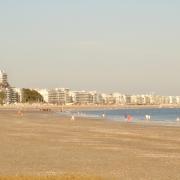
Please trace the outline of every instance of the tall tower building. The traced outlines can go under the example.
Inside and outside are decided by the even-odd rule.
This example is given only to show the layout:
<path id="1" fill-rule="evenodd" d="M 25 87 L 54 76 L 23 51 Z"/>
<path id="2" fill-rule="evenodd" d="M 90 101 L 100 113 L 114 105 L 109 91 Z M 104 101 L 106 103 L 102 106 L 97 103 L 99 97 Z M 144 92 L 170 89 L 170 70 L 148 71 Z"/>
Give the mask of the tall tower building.
<path id="1" fill-rule="evenodd" d="M 0 88 L 5 88 L 9 87 L 8 81 L 8 77 L 6 73 L 4 71 L 0 70 Z"/>

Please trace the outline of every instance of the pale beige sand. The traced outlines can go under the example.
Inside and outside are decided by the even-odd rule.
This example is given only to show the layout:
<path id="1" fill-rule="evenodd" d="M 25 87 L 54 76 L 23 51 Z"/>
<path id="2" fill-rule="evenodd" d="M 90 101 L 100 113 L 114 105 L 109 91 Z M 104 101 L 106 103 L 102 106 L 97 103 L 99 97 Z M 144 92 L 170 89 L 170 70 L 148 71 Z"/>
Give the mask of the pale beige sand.
<path id="1" fill-rule="evenodd" d="M 23 117 L 19 117 L 14 110 L 0 110 L 0 175 L 13 175 L 17 174 L 30 175 L 36 175 L 57 174 L 72 173 L 96 175 L 104 177 L 108 179 L 139 180 L 160 180 L 180 180 L 180 127 L 167 127 L 142 124 L 132 124 L 112 122 L 105 120 L 90 120 L 81 118 L 71 121 L 70 118 L 60 117 L 52 113 L 32 112 L 31 111 L 25 112 Z"/>

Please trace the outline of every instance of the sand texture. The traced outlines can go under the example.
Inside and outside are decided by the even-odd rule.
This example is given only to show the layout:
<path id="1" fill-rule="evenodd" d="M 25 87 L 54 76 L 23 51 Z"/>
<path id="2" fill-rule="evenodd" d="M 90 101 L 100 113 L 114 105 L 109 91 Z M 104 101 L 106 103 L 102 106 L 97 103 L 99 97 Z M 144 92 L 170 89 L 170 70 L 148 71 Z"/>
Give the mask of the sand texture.
<path id="1" fill-rule="evenodd" d="M 0 110 L 0 175 L 59 175 L 68 173 L 71 174 L 86 174 L 94 176 L 99 176 L 106 179 L 139 180 L 180 180 L 180 127 L 172 127 L 158 126 L 147 124 L 133 124 L 114 122 L 102 119 L 96 120 L 81 118 L 76 119 L 72 121 L 67 117 L 62 117 L 52 112 L 24 112 L 22 117 L 14 110 Z"/>

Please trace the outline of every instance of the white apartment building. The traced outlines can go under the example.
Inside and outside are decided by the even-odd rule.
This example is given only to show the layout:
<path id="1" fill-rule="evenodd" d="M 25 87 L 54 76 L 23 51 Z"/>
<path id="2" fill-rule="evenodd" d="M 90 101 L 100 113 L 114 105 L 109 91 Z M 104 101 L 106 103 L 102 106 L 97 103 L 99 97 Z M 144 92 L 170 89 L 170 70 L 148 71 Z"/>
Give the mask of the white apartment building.
<path id="1" fill-rule="evenodd" d="M 131 104 L 131 95 L 126 95 L 126 97 L 125 95 L 126 99 L 125 103 L 127 104 Z"/>
<path id="2" fill-rule="evenodd" d="M 4 71 L 0 70 L 0 87 L 3 88 L 7 88 L 8 86 L 8 76 Z"/>
<path id="3" fill-rule="evenodd" d="M 177 98 L 174 96 L 169 96 L 169 104 L 177 104 Z"/>
<path id="4" fill-rule="evenodd" d="M 116 99 L 115 96 L 114 98 L 112 94 L 108 94 L 107 97 L 107 104 L 115 104 Z"/>
<path id="5" fill-rule="evenodd" d="M 48 90 L 46 89 L 35 89 L 40 95 L 41 93 L 41 97 L 42 96 L 45 103 L 48 103 L 49 101 L 48 94 L 49 96 Z"/>
<path id="6" fill-rule="evenodd" d="M 177 104 L 180 104 L 180 96 L 176 96 L 176 100 Z"/>
<path id="7" fill-rule="evenodd" d="M 75 92 L 75 103 L 78 104 L 92 104 L 93 102 L 93 94 L 89 92 L 83 91 L 77 91 L 79 92 Z"/>
<path id="8" fill-rule="evenodd" d="M 17 93 L 18 97 L 18 102 L 20 102 L 21 104 L 23 96 L 22 91 L 22 89 L 20 88 L 14 88 L 14 91 Z"/>
<path id="9" fill-rule="evenodd" d="M 126 96 L 119 93 L 113 93 L 112 96 L 114 100 L 114 103 L 117 104 L 125 104 L 126 102 Z"/>
<path id="10" fill-rule="evenodd" d="M 59 104 L 64 105 L 72 103 L 72 97 L 70 93 L 70 90 L 69 89 L 61 88 L 55 88 L 57 89 L 52 89 L 48 91 L 48 103 L 55 104 Z"/>
<path id="11" fill-rule="evenodd" d="M 15 88 L 10 87 L 6 89 L 6 104 L 13 104 L 18 102 L 18 93 L 17 93 Z"/>
<path id="12" fill-rule="evenodd" d="M 137 95 L 132 95 L 131 98 L 131 104 L 136 105 L 138 103 L 138 99 Z"/>
<path id="13" fill-rule="evenodd" d="M 93 95 L 93 103 L 96 104 L 104 104 L 105 101 L 102 94 L 96 93 Z"/>
<path id="14" fill-rule="evenodd" d="M 114 103 L 116 104 L 120 104 L 121 102 L 121 98 L 120 100 L 121 94 L 119 93 L 113 93 L 112 96 L 114 99 Z"/>
<path id="15" fill-rule="evenodd" d="M 104 93 L 101 94 L 101 95 L 103 102 L 103 104 L 107 104 L 108 102 L 108 95 Z"/>

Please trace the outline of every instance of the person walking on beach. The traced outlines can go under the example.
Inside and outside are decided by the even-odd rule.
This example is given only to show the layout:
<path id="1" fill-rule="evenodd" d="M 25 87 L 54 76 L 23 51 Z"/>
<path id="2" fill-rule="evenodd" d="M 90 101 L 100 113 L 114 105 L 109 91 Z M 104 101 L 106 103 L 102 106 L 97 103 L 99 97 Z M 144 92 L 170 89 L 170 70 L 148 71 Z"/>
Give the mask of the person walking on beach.
<path id="1" fill-rule="evenodd" d="M 62 105 L 61 108 L 61 112 L 65 111 L 64 110 Z"/>
<path id="2" fill-rule="evenodd" d="M 127 118 L 127 122 L 132 122 L 133 118 L 131 115 L 128 115 Z"/>
<path id="3" fill-rule="evenodd" d="M 177 116 L 176 122 L 180 122 L 180 118 L 178 117 Z"/>
<path id="4" fill-rule="evenodd" d="M 150 120 L 151 118 L 151 116 L 150 115 L 146 115 L 145 118 L 146 120 Z"/>
<path id="5" fill-rule="evenodd" d="M 23 117 L 23 113 L 22 110 L 18 110 L 17 114 L 19 117 Z"/>
<path id="6" fill-rule="evenodd" d="M 75 119 L 74 115 L 71 116 L 71 121 L 74 121 Z"/>

